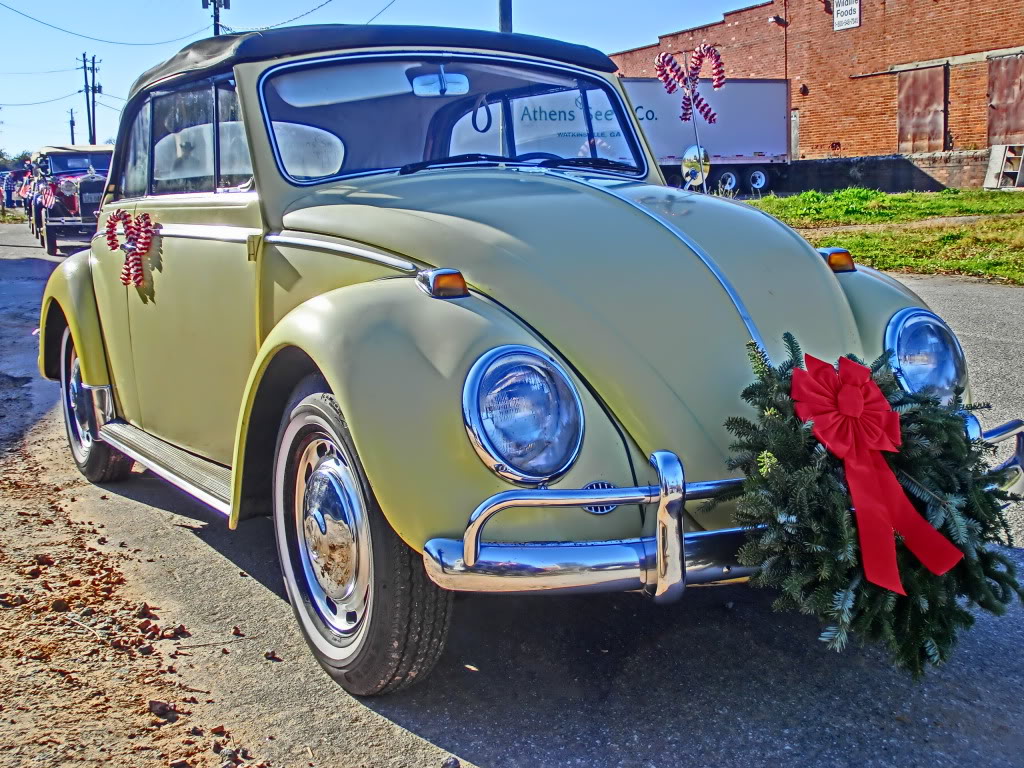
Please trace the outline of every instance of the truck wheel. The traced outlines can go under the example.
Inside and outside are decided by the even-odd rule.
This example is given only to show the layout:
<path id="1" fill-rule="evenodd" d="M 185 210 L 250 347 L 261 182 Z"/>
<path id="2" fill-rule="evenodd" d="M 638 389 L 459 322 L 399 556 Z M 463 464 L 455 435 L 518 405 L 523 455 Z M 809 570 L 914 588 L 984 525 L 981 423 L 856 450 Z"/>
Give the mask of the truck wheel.
<path id="1" fill-rule="evenodd" d="M 92 400 L 82 383 L 79 361 L 69 330 L 65 329 L 62 341 L 61 398 L 67 435 L 72 456 L 78 469 L 92 483 L 102 483 L 123 480 L 130 475 L 134 461 L 104 442 L 94 439 L 92 427 L 95 423 Z"/>
<path id="2" fill-rule="evenodd" d="M 57 244 L 48 227 L 44 226 L 40 235 L 40 241 L 45 250 L 48 255 L 53 256 L 59 255 L 58 254 Z"/>
<path id="3" fill-rule="evenodd" d="M 744 175 L 745 187 L 751 194 L 759 196 L 767 193 L 771 190 L 772 182 L 771 177 L 767 169 L 762 166 L 753 166 L 746 169 Z"/>
<path id="4" fill-rule="evenodd" d="M 273 512 L 276 542 L 288 597 L 304 636 L 318 662 L 344 689 L 355 695 L 369 696 L 393 692 L 427 676 L 443 651 L 451 616 L 452 594 L 435 586 L 426 575 L 421 557 L 398 537 L 383 515 L 364 472 L 341 410 L 322 378 L 313 375 L 299 384 L 288 404 L 278 433 L 273 476 Z"/>
<path id="5" fill-rule="evenodd" d="M 35 234 L 35 216 L 33 212 L 26 202 L 26 210 L 28 225 L 31 234 Z"/>
<path id="6" fill-rule="evenodd" d="M 740 178 L 738 172 L 732 168 L 727 167 L 712 171 L 708 180 L 708 190 L 714 192 L 726 195 L 736 195 L 740 190 Z"/>

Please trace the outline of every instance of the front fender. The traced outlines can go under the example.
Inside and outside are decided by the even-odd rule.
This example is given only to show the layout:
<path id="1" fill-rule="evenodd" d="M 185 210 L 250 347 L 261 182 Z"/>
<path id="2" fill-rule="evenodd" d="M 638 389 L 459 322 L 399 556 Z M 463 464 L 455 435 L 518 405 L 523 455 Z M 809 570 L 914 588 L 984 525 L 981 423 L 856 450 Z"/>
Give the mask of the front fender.
<path id="1" fill-rule="evenodd" d="M 390 524 L 407 544 L 419 552 L 430 537 L 461 537 L 473 508 L 493 494 L 514 487 L 488 470 L 472 449 L 462 418 L 462 388 L 468 370 L 482 353 L 501 344 L 526 344 L 557 354 L 502 308 L 478 294 L 459 300 L 435 300 L 416 287 L 413 278 L 392 278 L 336 289 L 299 305 L 280 321 L 263 342 L 247 385 L 236 436 L 231 526 L 238 523 L 247 432 L 263 375 L 276 355 L 294 347 L 304 352 L 322 372 L 342 409 L 369 481 Z M 530 509 L 509 510 L 487 528 L 487 539 L 505 541 L 580 541 L 626 538 L 640 535 L 641 516 L 638 507 L 622 507 L 600 517 L 575 509 L 550 510 Z M 580 456 L 573 468 L 552 487 L 578 488 L 599 479 L 621 486 L 635 484 L 625 440 L 589 390 L 577 379 L 585 416 L 585 435 Z"/>
<path id="2" fill-rule="evenodd" d="M 52 379 L 60 379 L 59 358 L 60 344 L 65 322 L 69 329 L 79 357 L 83 382 L 91 386 L 103 386 L 111 384 L 91 275 L 90 252 L 86 249 L 70 256 L 51 273 L 45 288 L 41 304 L 38 367 L 42 376 Z"/>
<path id="3" fill-rule="evenodd" d="M 856 271 L 836 275 L 854 315 L 868 363 L 884 353 L 884 336 L 889 321 L 899 310 L 910 307 L 918 307 L 929 309 L 928 305 L 908 287 L 889 275 L 859 264 Z M 968 373 L 967 385 L 963 396 L 964 403 L 972 402 Z"/>

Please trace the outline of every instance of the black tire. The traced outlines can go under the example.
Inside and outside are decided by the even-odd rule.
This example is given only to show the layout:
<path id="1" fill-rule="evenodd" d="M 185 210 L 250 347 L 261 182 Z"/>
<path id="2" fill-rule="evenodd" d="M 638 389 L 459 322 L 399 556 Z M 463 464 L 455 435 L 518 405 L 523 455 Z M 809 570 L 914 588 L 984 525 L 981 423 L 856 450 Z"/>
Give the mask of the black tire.
<path id="1" fill-rule="evenodd" d="M 427 578 L 420 555 L 406 545 L 390 527 L 371 489 L 341 410 L 322 377 L 310 376 L 296 388 L 284 412 L 277 439 L 274 464 L 273 515 L 278 552 L 289 600 L 304 636 L 318 663 L 346 690 L 354 695 L 369 696 L 391 693 L 426 678 L 443 652 L 451 617 L 453 594 L 436 586 Z M 344 494 L 317 491 L 332 487 L 342 487 Z M 301 506 L 295 499 L 304 488 Z"/>
<path id="2" fill-rule="evenodd" d="M 727 195 L 737 195 L 741 190 L 742 181 L 738 169 L 728 166 L 717 169 L 713 169 L 709 175 L 707 183 L 708 191 L 712 193 Z"/>
<path id="3" fill-rule="evenodd" d="M 31 234 L 35 234 L 35 215 L 30 206 L 26 202 L 26 206 L 25 208 L 28 225 Z"/>
<path id="4" fill-rule="evenodd" d="M 745 169 L 743 173 L 743 181 L 744 187 L 751 195 L 758 196 L 766 194 L 771 190 L 773 183 L 772 177 L 769 171 L 764 166 L 750 166 Z"/>
<path id="5" fill-rule="evenodd" d="M 77 354 L 69 331 L 65 329 L 62 341 L 61 398 L 65 424 L 71 455 L 80 472 L 92 483 L 103 483 L 119 481 L 128 478 L 135 461 L 103 441 L 93 438 L 92 433 L 96 422 L 91 400 L 88 396 L 75 397 L 80 390 L 80 377 L 76 375 Z"/>
<path id="6" fill-rule="evenodd" d="M 48 227 L 44 226 L 40 236 L 41 243 L 47 254 L 51 256 L 57 256 L 58 252 L 57 243 Z"/>

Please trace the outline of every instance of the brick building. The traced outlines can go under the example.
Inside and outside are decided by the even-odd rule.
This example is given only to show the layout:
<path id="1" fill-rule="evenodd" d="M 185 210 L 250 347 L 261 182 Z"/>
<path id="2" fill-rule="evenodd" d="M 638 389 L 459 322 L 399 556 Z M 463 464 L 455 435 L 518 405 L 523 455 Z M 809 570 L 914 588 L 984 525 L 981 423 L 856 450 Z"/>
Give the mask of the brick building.
<path id="1" fill-rule="evenodd" d="M 661 35 L 657 44 L 611 55 L 625 77 L 654 77 L 654 58 L 660 51 L 687 52 L 705 41 L 720 48 L 729 78 L 782 78 L 790 80 L 793 159 L 988 149 L 990 145 L 1024 143 L 1024 0 L 773 0 L 724 14 L 722 22 Z"/>

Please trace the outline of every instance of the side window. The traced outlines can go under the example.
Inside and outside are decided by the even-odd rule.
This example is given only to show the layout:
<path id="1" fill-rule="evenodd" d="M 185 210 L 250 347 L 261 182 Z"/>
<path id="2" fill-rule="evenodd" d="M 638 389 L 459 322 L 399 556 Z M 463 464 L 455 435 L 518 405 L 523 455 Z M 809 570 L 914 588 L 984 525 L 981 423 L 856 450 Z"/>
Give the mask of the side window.
<path id="1" fill-rule="evenodd" d="M 120 197 L 127 198 L 146 196 L 149 172 L 150 144 L 150 103 L 145 103 L 136 114 L 128 139 L 128 145 L 125 153 L 120 177 L 118 183 Z"/>
<path id="2" fill-rule="evenodd" d="M 214 191 L 214 159 L 213 126 L 214 114 L 213 89 L 209 85 L 200 88 L 177 91 L 153 98 L 153 155 L 152 194 L 164 194 Z"/>
<path id="3" fill-rule="evenodd" d="M 248 184 L 253 175 L 252 168 L 237 91 L 233 83 L 224 82 L 216 84 L 217 109 L 217 133 L 219 164 L 217 187 L 218 191 L 231 191 Z"/>

